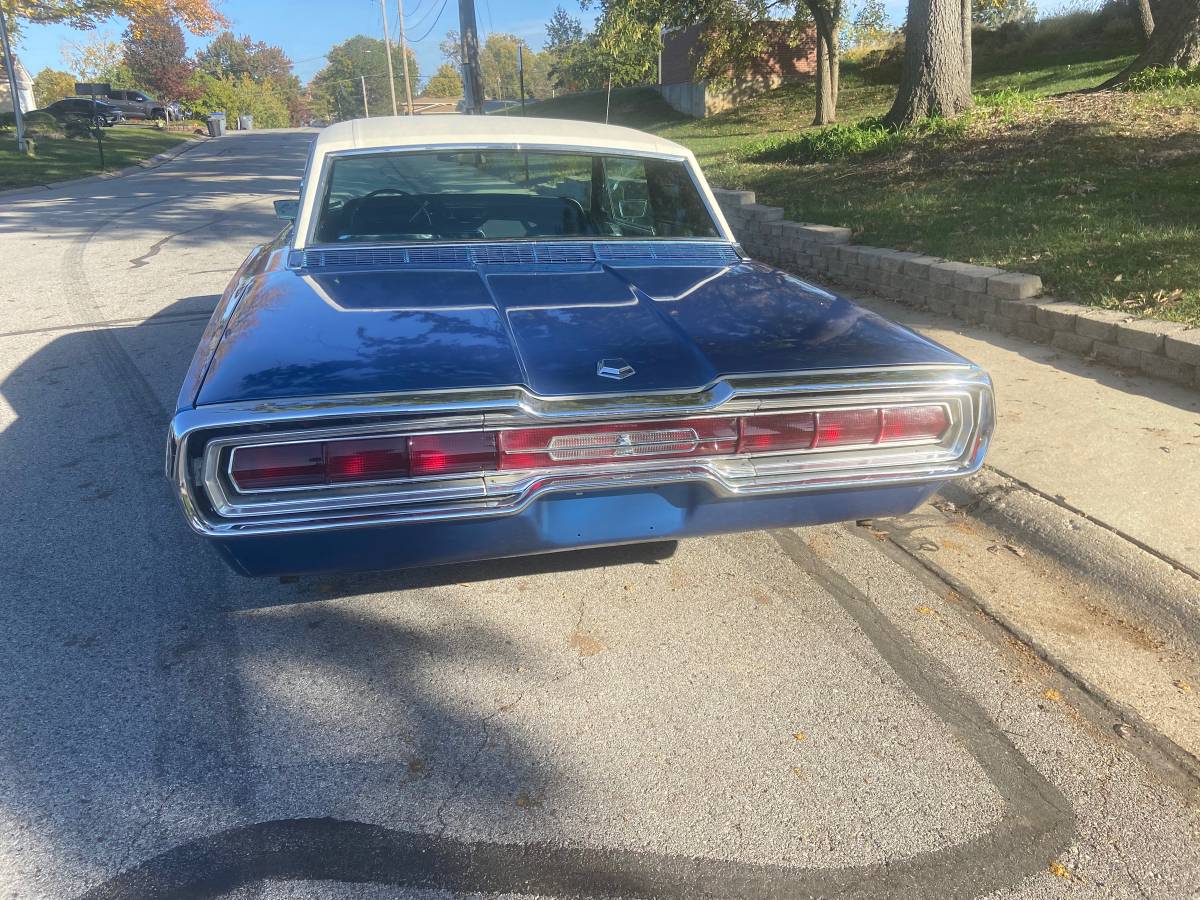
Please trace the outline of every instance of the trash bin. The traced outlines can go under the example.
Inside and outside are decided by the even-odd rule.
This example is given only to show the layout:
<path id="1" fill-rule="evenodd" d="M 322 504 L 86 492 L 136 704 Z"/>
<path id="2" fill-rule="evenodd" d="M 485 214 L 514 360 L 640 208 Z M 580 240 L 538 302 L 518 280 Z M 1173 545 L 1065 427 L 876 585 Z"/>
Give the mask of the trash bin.
<path id="1" fill-rule="evenodd" d="M 214 113 L 209 115 L 207 122 L 208 129 L 210 137 L 219 137 L 224 135 L 226 124 L 226 118 L 224 113 Z"/>
<path id="2" fill-rule="evenodd" d="M 239 115 L 238 120 L 238 126 L 239 130 L 252 130 L 253 126 L 253 119 L 252 115 Z"/>

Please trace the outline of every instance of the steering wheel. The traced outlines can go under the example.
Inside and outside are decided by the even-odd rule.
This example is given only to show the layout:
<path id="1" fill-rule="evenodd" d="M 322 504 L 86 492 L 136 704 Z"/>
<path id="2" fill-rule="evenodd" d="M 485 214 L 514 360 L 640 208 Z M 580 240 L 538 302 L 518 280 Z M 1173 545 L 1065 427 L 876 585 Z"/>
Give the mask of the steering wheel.
<path id="1" fill-rule="evenodd" d="M 390 194 L 400 196 L 412 196 L 410 192 L 398 188 L 390 187 L 381 187 L 370 192 L 357 199 L 363 200 L 384 194 Z"/>

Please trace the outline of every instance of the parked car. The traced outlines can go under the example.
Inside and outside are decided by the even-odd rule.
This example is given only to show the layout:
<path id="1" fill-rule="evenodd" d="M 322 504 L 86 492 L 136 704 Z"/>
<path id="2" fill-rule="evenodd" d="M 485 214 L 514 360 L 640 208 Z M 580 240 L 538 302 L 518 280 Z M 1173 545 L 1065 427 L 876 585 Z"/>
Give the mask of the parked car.
<path id="1" fill-rule="evenodd" d="M 127 119 L 166 119 L 167 104 L 150 97 L 141 91 L 133 90 L 120 90 L 114 89 L 109 91 L 107 98 L 108 102 L 120 109 Z"/>
<path id="2" fill-rule="evenodd" d="M 192 529 L 212 541 L 238 573 L 264 575 L 395 568 L 907 513 L 947 482 L 981 467 L 993 426 L 993 394 L 987 374 L 955 353 L 798 277 L 748 259 L 737 244 L 690 150 L 657 137 L 623 128 L 545 119 L 466 116 L 363 120 L 332 125 L 314 140 L 299 199 L 275 201 L 284 230 L 249 255 L 224 293 L 191 362 L 170 428 L 166 467 Z"/>
<path id="3" fill-rule="evenodd" d="M 94 105 L 90 98 L 80 98 L 76 97 L 59 100 L 40 110 L 61 121 L 78 120 L 90 121 L 95 117 L 95 122 L 107 128 L 124 121 L 121 111 L 105 101 L 97 100 Z"/>

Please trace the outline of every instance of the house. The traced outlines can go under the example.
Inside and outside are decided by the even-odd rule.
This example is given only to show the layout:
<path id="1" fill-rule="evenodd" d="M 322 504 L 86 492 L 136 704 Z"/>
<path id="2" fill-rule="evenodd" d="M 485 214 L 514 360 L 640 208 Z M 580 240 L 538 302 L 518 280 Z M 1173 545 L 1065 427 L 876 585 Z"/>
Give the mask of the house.
<path id="1" fill-rule="evenodd" d="M 697 76 L 696 63 L 704 52 L 704 24 L 663 31 L 658 91 L 672 107 L 693 117 L 705 117 L 729 108 L 742 99 L 775 87 L 787 81 L 813 77 L 816 69 L 817 43 L 815 26 L 809 26 L 798 38 L 791 23 L 778 21 L 764 24 L 769 31 L 766 51 L 744 71 L 730 71 L 727 83 L 715 85 Z"/>
<path id="2" fill-rule="evenodd" d="M 33 90 L 33 80 L 18 58 L 14 54 L 14 73 L 16 77 L 19 98 L 22 112 L 27 112 L 36 108 Z M 0 53 L 0 112 L 13 112 L 12 95 L 6 68 L 3 64 L 3 55 Z"/>

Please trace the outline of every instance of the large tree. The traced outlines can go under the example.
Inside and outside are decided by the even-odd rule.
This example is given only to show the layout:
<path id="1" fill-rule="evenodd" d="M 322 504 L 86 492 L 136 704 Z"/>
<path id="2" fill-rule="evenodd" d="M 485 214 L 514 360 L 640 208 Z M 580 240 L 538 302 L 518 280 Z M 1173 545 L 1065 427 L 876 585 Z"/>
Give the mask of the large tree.
<path id="1" fill-rule="evenodd" d="M 76 79 L 71 73 L 55 70 L 47 67 L 39 71 L 33 80 L 34 90 L 34 96 L 39 108 L 43 108 L 58 100 L 74 96 Z"/>
<path id="2" fill-rule="evenodd" d="M 1146 69 L 1175 67 L 1190 69 L 1200 66 L 1200 0 L 1162 0 L 1156 5 L 1152 33 L 1145 47 L 1135 60 L 1114 77 L 1103 84 L 1100 88 L 1109 88 L 1122 85 L 1133 75 Z"/>
<path id="3" fill-rule="evenodd" d="M 105 82 L 116 88 L 139 88 L 143 86 L 137 84 L 124 60 L 124 52 L 121 44 L 104 35 L 94 35 L 91 40 L 84 42 L 66 42 L 59 50 L 68 69 L 78 80 L 88 82 Z"/>
<path id="4" fill-rule="evenodd" d="M 284 100 L 289 109 L 291 124 L 300 125 L 307 117 L 308 111 L 299 79 L 294 75 L 292 61 L 281 48 L 244 36 L 239 37 L 229 31 L 222 31 L 207 46 L 196 53 L 195 64 L 199 71 L 217 78 L 231 79 L 243 75 L 258 83 L 270 84 Z"/>
<path id="5" fill-rule="evenodd" d="M 333 120 L 342 120 L 362 117 L 368 112 L 374 116 L 391 115 L 391 95 L 388 84 L 386 52 L 384 41 L 363 35 L 357 35 L 333 47 L 326 56 L 327 65 L 314 76 L 310 85 L 315 105 L 324 117 Z M 392 44 L 392 65 L 395 81 L 394 85 L 397 98 L 404 98 L 402 59 L 399 47 Z M 408 62 L 410 79 L 415 83 L 418 78 L 417 64 L 412 49 L 408 48 Z M 362 87 L 365 79 L 368 109 L 364 111 Z"/>
<path id="6" fill-rule="evenodd" d="M 188 80 L 191 74 L 191 65 L 185 60 L 186 46 L 182 29 L 172 17 L 162 12 L 156 12 L 143 17 L 128 27 L 123 36 L 124 60 L 135 80 L 163 100 L 177 100 L 185 96 Z"/>
<path id="7" fill-rule="evenodd" d="M 966 37 L 960 0 L 909 0 L 905 34 L 906 46 L 900 84 L 896 98 L 884 122 L 893 127 L 904 127 L 929 116 L 955 117 L 972 105 L 970 75 L 965 47 Z"/>
<path id="8" fill-rule="evenodd" d="M 446 98 L 463 97 L 463 86 L 461 76 L 451 63 L 443 63 L 429 80 L 422 93 L 421 97 Z"/>

